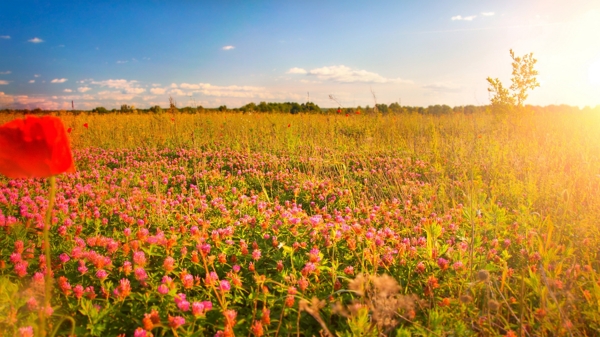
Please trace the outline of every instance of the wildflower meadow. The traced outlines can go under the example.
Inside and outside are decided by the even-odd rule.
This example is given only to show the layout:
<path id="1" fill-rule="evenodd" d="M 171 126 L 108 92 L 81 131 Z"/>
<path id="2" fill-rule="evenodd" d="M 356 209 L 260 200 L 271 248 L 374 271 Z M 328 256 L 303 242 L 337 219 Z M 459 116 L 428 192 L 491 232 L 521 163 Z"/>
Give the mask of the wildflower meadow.
<path id="1" fill-rule="evenodd" d="M 22 177 L 0 175 L 0 336 L 512 336 L 597 336 L 600 332 L 600 110 L 575 112 L 501 114 L 491 111 L 475 114 L 453 113 L 437 116 L 414 113 L 308 114 L 207 112 L 202 114 L 85 114 L 53 113 L 62 123 L 73 157 L 57 171 L 41 169 Z M 0 124 L 24 117 L 17 114 L 0 114 Z M 25 155 L 16 149 L 9 157 Z"/>

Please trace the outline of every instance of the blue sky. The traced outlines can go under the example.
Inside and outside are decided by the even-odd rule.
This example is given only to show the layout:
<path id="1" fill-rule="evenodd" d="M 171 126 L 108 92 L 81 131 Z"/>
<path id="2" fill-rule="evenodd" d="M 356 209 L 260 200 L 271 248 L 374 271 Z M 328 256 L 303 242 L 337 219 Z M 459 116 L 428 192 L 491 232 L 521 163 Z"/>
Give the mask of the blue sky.
<path id="1" fill-rule="evenodd" d="M 399 1 L 39 1 L 3 0 L 0 5 L 0 108 L 24 108 L 67 109 L 74 100 L 77 109 L 91 109 L 98 106 L 116 108 L 123 104 L 144 108 L 154 105 L 167 106 L 170 95 L 182 106 L 200 105 L 238 107 L 250 102 L 271 101 L 304 101 L 308 98 L 323 107 L 336 106 L 328 97 L 333 94 L 343 106 L 374 105 L 373 91 L 378 103 L 424 106 L 437 104 L 460 105 L 489 103 L 486 77 L 499 77 L 506 86 L 510 85 L 511 67 L 510 48 L 518 55 L 534 52 L 541 86 L 532 92 L 527 102 L 538 105 L 561 104 L 594 106 L 600 104 L 600 1 L 504 0 L 451 1 L 447 0 Z"/>

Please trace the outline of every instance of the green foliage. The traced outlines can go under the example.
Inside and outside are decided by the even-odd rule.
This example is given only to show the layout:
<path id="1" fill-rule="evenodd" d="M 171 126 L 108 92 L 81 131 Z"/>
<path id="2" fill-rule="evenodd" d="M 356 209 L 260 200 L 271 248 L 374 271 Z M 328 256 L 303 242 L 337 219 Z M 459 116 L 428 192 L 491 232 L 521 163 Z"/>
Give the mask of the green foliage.
<path id="1" fill-rule="evenodd" d="M 151 112 L 155 114 L 162 114 L 164 112 L 162 108 L 158 105 L 156 105 L 154 106 L 149 109 L 150 111 Z"/>
<path id="2" fill-rule="evenodd" d="M 106 108 L 102 107 L 97 107 L 91 111 L 94 113 L 103 114 L 107 114 L 109 112 Z"/>
<path id="3" fill-rule="evenodd" d="M 511 48 L 510 55 L 513 60 L 512 65 L 513 70 L 512 72 L 511 85 L 508 89 L 504 87 L 498 78 L 493 79 L 488 76 L 487 80 L 490 86 L 487 90 L 494 95 L 491 99 L 492 108 L 496 111 L 505 112 L 511 112 L 517 109 L 521 109 L 528 96 L 527 91 L 532 90 L 539 86 L 536 77 L 538 73 L 534 68 L 537 60 L 533 58 L 533 52 L 522 57 L 516 57 Z"/>

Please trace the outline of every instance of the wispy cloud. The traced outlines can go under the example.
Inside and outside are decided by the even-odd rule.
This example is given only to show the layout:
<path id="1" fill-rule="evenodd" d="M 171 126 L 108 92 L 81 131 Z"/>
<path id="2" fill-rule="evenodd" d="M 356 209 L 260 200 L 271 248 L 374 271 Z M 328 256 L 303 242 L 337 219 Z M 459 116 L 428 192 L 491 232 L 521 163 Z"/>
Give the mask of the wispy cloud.
<path id="1" fill-rule="evenodd" d="M 0 75 L 4 75 L 11 74 L 11 71 L 3 71 L 5 72 L 0 72 Z"/>
<path id="2" fill-rule="evenodd" d="M 36 74 L 34 74 L 34 77 L 37 78 L 41 76 L 42 75 Z"/>
<path id="3" fill-rule="evenodd" d="M 35 37 L 33 38 L 28 40 L 28 42 L 35 43 L 40 43 L 45 41 L 37 37 Z"/>
<path id="4" fill-rule="evenodd" d="M 128 60 L 117 60 L 116 63 L 119 64 L 124 64 L 128 62 Z"/>
<path id="5" fill-rule="evenodd" d="M 308 76 L 314 76 L 321 80 L 331 81 L 343 83 L 354 83 L 358 82 L 369 83 L 412 83 L 412 81 L 398 78 L 387 78 L 375 73 L 364 70 L 355 69 L 342 65 L 330 66 L 312 69 L 307 71 L 301 68 L 293 67 L 286 73 L 295 74 L 305 74 Z"/>
<path id="6" fill-rule="evenodd" d="M 463 89 L 460 86 L 450 82 L 437 82 L 433 83 L 422 86 L 422 88 L 430 90 L 435 92 L 442 93 L 454 93 L 459 92 Z"/>
<path id="7" fill-rule="evenodd" d="M 76 90 L 79 92 L 84 93 L 90 90 L 93 90 L 89 87 L 80 87 Z"/>
<path id="8" fill-rule="evenodd" d="M 53 83 L 63 83 L 67 81 L 69 79 L 63 78 L 59 79 L 54 79 L 50 82 Z"/>
<path id="9" fill-rule="evenodd" d="M 62 91 L 69 93 L 73 92 L 72 91 L 72 89 L 65 89 Z"/>
<path id="10" fill-rule="evenodd" d="M 481 14 L 484 16 L 493 16 L 496 14 L 493 12 L 482 12 Z"/>
<path id="11" fill-rule="evenodd" d="M 462 15 L 452 16 L 451 19 L 453 21 L 461 21 L 459 20 L 466 21 L 471 21 L 476 18 L 476 15 L 469 16 L 465 17 L 460 16 Z"/>
<path id="12" fill-rule="evenodd" d="M 0 39 L 9 39 L 12 38 L 8 35 L 0 35 Z"/>
<path id="13" fill-rule="evenodd" d="M 236 48 L 232 45 L 228 45 L 223 47 L 222 46 L 222 50 L 232 50 Z"/>
<path id="14" fill-rule="evenodd" d="M 9 83 L 9 82 L 4 80 L 0 80 L 0 85 L 8 85 Z"/>
<path id="15" fill-rule="evenodd" d="M 35 80 L 29 80 L 29 83 L 35 83 Z"/>

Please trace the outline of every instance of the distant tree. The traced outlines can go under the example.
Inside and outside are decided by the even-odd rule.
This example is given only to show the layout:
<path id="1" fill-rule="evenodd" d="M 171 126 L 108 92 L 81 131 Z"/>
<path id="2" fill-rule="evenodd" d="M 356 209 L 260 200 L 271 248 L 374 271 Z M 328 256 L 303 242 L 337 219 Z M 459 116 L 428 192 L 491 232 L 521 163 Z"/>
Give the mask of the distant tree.
<path id="1" fill-rule="evenodd" d="M 453 111 L 451 107 L 447 105 L 436 105 L 432 106 L 429 106 L 427 109 L 427 113 L 435 115 L 447 114 L 452 112 Z"/>
<path id="2" fill-rule="evenodd" d="M 93 113 L 101 114 L 105 114 L 109 112 L 106 108 L 99 106 L 101 107 L 97 107 L 92 110 Z"/>
<path id="3" fill-rule="evenodd" d="M 196 107 L 197 112 L 200 113 L 204 112 L 204 110 L 205 110 L 203 106 L 199 105 Z"/>
<path id="4" fill-rule="evenodd" d="M 387 105 L 383 103 L 384 104 L 376 104 L 376 110 L 379 112 L 383 113 L 387 113 L 389 110 Z"/>
<path id="5" fill-rule="evenodd" d="M 133 111 L 134 109 L 133 107 L 125 104 L 123 105 L 121 105 L 120 112 L 123 113 L 128 113 Z"/>
<path id="6" fill-rule="evenodd" d="M 163 113 L 163 109 L 158 105 L 156 105 L 154 106 L 149 109 L 150 111 L 151 112 L 155 114 L 161 114 Z"/>
<path id="7" fill-rule="evenodd" d="M 221 105 L 223 106 L 219 106 L 218 111 L 223 112 L 227 111 L 227 106 L 225 105 Z"/>
<path id="8" fill-rule="evenodd" d="M 512 65 L 513 70 L 511 79 L 512 85 L 508 89 L 504 87 L 498 78 L 493 79 L 488 76 L 487 80 L 490 86 L 487 90 L 495 95 L 491 99 L 492 108 L 496 111 L 511 111 L 522 108 L 524 103 L 528 96 L 527 91 L 532 90 L 539 86 L 536 77 L 539 73 L 533 68 L 537 62 L 533 57 L 533 52 L 522 57 L 516 57 L 511 48 L 510 55 L 513 60 Z"/>
<path id="9" fill-rule="evenodd" d="M 301 112 L 302 110 L 302 108 L 300 104 L 294 102 L 294 103 L 291 104 L 290 114 L 297 114 Z"/>
<path id="10" fill-rule="evenodd" d="M 389 105 L 389 108 L 390 112 L 399 113 L 397 112 L 402 112 L 402 108 L 399 103 L 395 102 Z"/>

